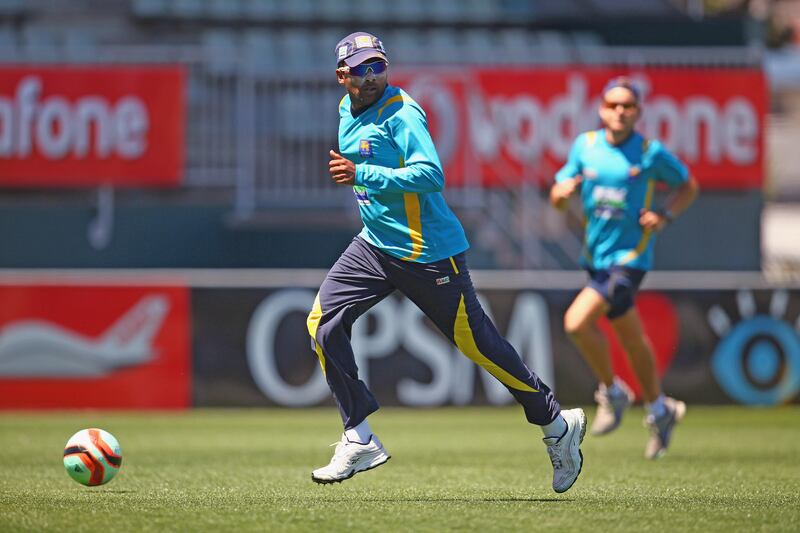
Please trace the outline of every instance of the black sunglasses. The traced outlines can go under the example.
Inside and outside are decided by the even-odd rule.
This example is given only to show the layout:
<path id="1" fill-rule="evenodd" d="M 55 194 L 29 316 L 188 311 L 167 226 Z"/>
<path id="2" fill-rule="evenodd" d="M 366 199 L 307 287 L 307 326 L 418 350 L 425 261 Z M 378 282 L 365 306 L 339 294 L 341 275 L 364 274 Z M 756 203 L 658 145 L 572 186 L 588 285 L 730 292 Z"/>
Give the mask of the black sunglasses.
<path id="1" fill-rule="evenodd" d="M 353 67 L 347 67 L 347 73 L 352 76 L 361 77 L 367 76 L 370 71 L 374 75 L 379 75 L 385 72 L 388 66 L 388 64 L 384 61 L 377 61 L 370 63 L 362 63 Z"/>

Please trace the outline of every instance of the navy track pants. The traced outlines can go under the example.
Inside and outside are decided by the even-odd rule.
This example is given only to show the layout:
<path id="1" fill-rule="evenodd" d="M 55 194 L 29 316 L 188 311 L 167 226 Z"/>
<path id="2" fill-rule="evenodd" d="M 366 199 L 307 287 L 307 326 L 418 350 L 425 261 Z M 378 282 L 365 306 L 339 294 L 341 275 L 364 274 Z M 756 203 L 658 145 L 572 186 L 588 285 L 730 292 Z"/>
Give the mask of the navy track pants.
<path id="1" fill-rule="evenodd" d="M 420 263 L 405 261 L 386 254 L 357 236 L 329 271 L 320 288 L 307 322 L 312 344 L 340 410 L 345 429 L 354 427 L 379 408 L 376 399 L 360 379 L 350 342 L 352 325 L 358 317 L 397 289 L 418 306 L 448 339 L 466 355 L 503 383 L 523 408 L 528 421 L 542 426 L 551 422 L 560 414 L 560 407 L 550 389 L 525 364 L 515 350 L 499 333 L 480 305 L 467 268 L 464 253 L 434 263 Z"/>

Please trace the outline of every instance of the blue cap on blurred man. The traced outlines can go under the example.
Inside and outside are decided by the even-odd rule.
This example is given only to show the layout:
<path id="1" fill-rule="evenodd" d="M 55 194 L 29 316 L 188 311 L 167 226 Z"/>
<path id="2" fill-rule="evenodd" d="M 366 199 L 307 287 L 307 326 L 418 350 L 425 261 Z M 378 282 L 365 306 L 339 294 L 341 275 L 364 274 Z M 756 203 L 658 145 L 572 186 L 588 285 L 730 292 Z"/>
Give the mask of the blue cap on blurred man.
<path id="1" fill-rule="evenodd" d="M 337 64 L 343 60 L 348 67 L 354 67 L 362 63 L 367 59 L 378 58 L 388 61 L 384 47 L 380 40 L 373 35 L 365 32 L 355 32 L 342 39 L 337 45 L 335 51 L 337 59 Z"/>
<path id="2" fill-rule="evenodd" d="M 625 76 L 618 76 L 608 81 L 601 93 L 603 96 L 609 91 L 615 88 L 620 87 L 627 89 L 632 93 L 638 103 L 641 99 L 641 91 L 638 85 L 629 78 Z"/>

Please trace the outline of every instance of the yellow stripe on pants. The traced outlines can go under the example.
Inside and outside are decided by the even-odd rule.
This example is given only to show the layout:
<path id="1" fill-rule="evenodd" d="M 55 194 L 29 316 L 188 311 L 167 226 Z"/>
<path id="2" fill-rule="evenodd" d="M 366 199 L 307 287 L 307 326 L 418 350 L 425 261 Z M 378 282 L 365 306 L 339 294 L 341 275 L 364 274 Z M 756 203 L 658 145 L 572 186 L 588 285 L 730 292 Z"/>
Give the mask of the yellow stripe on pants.
<path id="1" fill-rule="evenodd" d="M 325 373 L 325 361 L 321 346 L 316 339 L 316 333 L 322 316 L 322 312 L 319 297 L 319 293 L 317 293 L 312 309 L 307 318 L 307 325 L 308 331 L 314 342 L 315 351 L 318 357 L 323 373 Z"/>
<path id="2" fill-rule="evenodd" d="M 540 392 L 526 384 L 513 376 L 483 355 L 478 348 L 475 342 L 473 334 L 468 322 L 468 318 L 465 306 L 463 294 L 460 299 L 459 306 L 457 312 L 454 333 L 455 341 L 457 346 L 462 353 L 485 369 L 492 375 L 504 384 L 509 387 L 517 390 L 529 392 Z"/>

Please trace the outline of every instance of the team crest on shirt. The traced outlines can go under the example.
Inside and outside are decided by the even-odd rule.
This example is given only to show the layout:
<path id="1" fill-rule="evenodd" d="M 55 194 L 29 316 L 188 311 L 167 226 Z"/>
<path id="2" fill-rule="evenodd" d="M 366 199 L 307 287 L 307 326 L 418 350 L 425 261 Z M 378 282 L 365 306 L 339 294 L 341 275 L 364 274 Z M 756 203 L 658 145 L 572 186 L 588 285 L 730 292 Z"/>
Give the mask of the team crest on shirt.
<path id="1" fill-rule="evenodd" d="M 364 186 L 354 186 L 353 188 L 356 199 L 358 204 L 363 206 L 367 206 L 372 205 L 368 197 L 367 190 Z"/>
<path id="2" fill-rule="evenodd" d="M 584 167 L 582 174 L 585 179 L 590 180 L 594 179 L 598 176 L 598 172 L 596 169 L 589 167 Z"/>
<path id="3" fill-rule="evenodd" d="M 369 140 L 363 139 L 359 143 L 359 153 L 362 158 L 372 158 L 374 154 L 372 146 Z"/>

